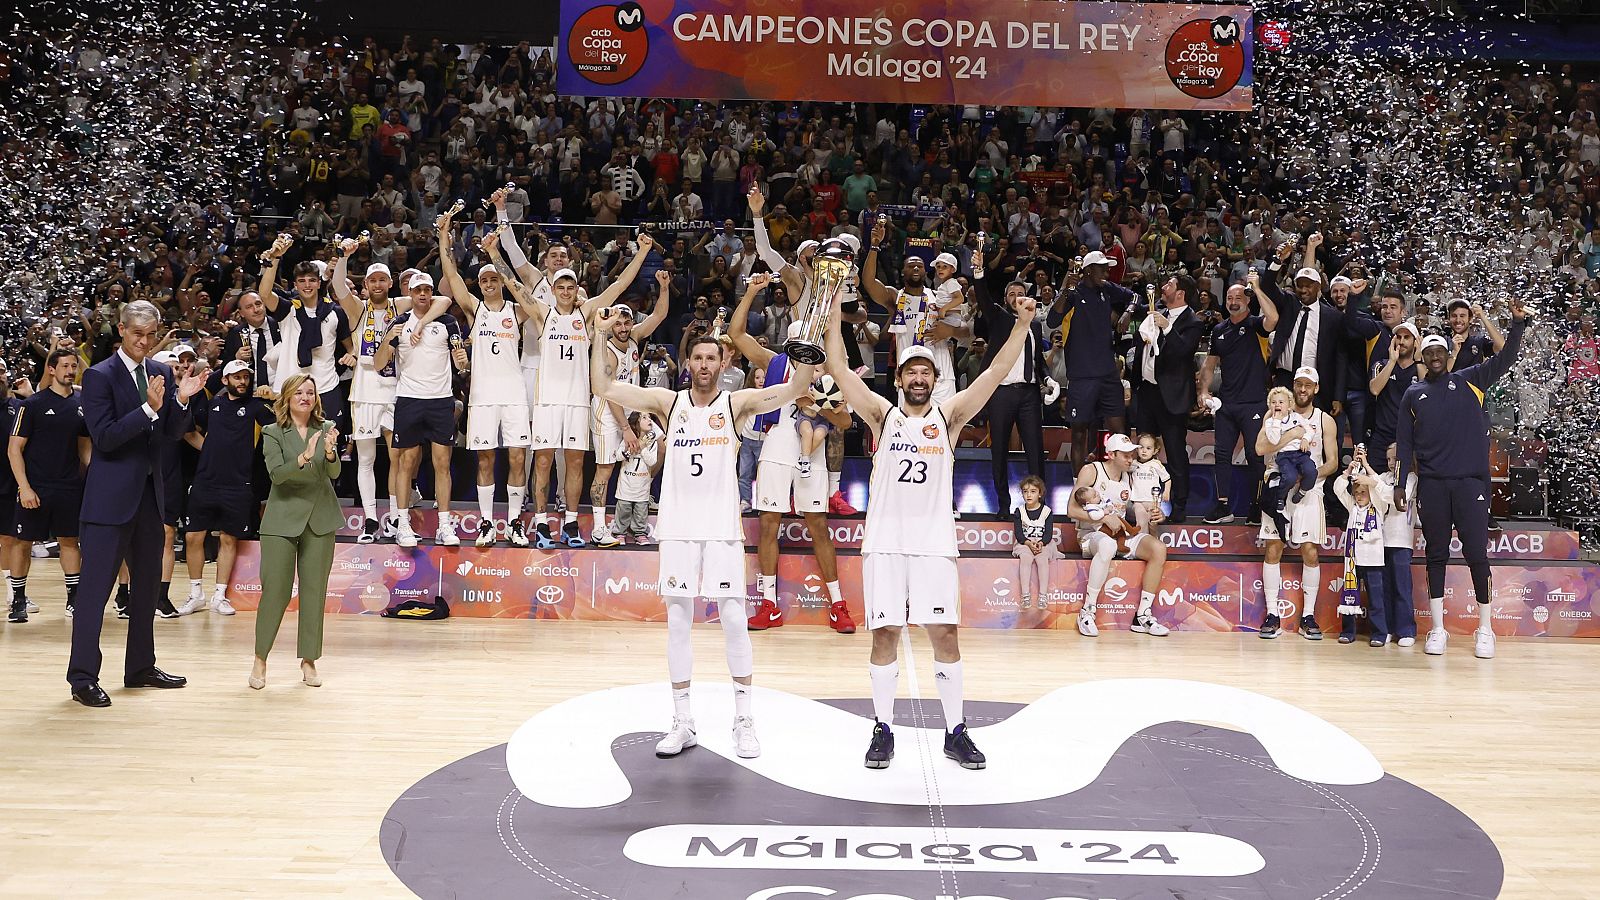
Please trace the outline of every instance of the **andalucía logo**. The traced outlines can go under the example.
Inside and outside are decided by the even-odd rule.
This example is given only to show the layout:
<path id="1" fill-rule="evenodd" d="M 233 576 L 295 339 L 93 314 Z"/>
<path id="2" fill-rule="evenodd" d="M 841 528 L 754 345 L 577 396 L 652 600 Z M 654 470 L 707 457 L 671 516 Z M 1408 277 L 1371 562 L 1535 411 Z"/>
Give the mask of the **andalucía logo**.
<path id="1" fill-rule="evenodd" d="M 1169 39 L 1166 49 L 1166 70 L 1173 84 L 1186 95 L 1200 99 L 1214 99 L 1225 95 L 1237 85 L 1243 73 L 1245 60 L 1238 21 L 1224 15 L 1216 19 L 1194 19 L 1179 26 Z"/>
<path id="2" fill-rule="evenodd" d="M 397 877 L 422 898 L 497 896 L 623 900 L 672 896 L 700 900 L 923 900 L 980 896 L 988 900 L 1163 897 L 1328 898 L 1496 897 L 1503 881 L 1503 865 L 1493 842 L 1465 815 L 1429 792 L 1390 775 L 1351 735 L 1300 709 L 1250 691 L 1191 681 L 1132 679 L 1080 683 L 1054 691 L 1028 706 L 977 701 L 966 704 L 967 720 L 992 766 L 971 772 L 944 758 L 938 704 L 898 702 L 894 726 L 898 752 L 889 769 L 866 770 L 861 761 L 873 726 L 869 700 L 818 701 L 758 687 L 753 697 L 763 750 L 757 759 L 738 759 L 729 730 L 735 706 L 728 684 L 695 686 L 699 745 L 670 760 L 652 752 L 670 712 L 667 684 L 632 685 L 579 696 L 538 713 L 503 744 L 454 762 L 410 787 L 381 823 L 380 848 Z"/>
<path id="3" fill-rule="evenodd" d="M 618 5 L 605 5 L 592 8 L 577 19 L 567 37 L 567 50 L 574 69 L 586 79 L 596 84 L 611 85 L 622 83 L 638 73 L 648 54 L 648 38 L 643 10 L 637 2 L 628 2 Z"/>

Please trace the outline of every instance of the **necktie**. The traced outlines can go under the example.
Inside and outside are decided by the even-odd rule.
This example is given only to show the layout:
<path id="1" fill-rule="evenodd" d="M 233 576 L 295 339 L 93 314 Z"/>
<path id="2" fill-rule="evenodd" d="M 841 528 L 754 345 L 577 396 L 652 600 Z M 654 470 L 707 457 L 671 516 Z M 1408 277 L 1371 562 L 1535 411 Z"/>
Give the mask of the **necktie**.
<path id="1" fill-rule="evenodd" d="M 266 333 L 264 328 L 258 327 L 254 329 L 255 335 L 254 346 L 252 352 L 252 360 L 254 364 L 254 370 L 255 386 L 261 386 L 267 384 L 267 368 L 265 358 L 267 352 Z"/>
<path id="2" fill-rule="evenodd" d="M 1303 307 L 1301 312 L 1289 368 L 1292 372 L 1298 369 L 1302 364 L 1310 317 L 1317 312 L 1313 307 Z"/>
<path id="3" fill-rule="evenodd" d="M 142 362 L 134 367 L 133 371 L 137 389 L 141 398 L 141 402 L 147 402 L 148 384 L 146 372 Z"/>
<path id="4" fill-rule="evenodd" d="M 1031 384 L 1036 383 L 1034 368 L 1035 363 L 1034 352 L 1034 342 L 1035 336 L 1032 325 L 1030 325 L 1024 349 L 1024 382 Z"/>

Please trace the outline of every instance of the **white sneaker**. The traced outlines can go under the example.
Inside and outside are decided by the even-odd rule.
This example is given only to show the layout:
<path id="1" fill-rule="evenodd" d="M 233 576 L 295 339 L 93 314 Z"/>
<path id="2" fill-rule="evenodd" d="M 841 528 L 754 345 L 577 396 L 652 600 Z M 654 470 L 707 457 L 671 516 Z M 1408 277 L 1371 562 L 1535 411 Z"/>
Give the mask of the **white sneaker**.
<path id="1" fill-rule="evenodd" d="M 496 526 L 492 519 L 484 519 L 480 522 L 475 542 L 475 546 L 479 548 L 488 548 L 494 545 L 496 538 Z"/>
<path id="2" fill-rule="evenodd" d="M 1398 646 L 1405 648 L 1412 647 L 1415 643 L 1415 637 L 1400 637 L 1397 642 Z"/>
<path id="3" fill-rule="evenodd" d="M 192 592 L 184 604 L 177 610 L 180 617 L 194 614 L 199 612 L 208 608 L 208 602 L 203 593 L 194 593 Z"/>
<path id="4" fill-rule="evenodd" d="M 756 736 L 752 717 L 745 716 L 736 718 L 732 729 L 737 757 L 749 759 L 757 758 L 760 754 L 760 745 Z"/>
<path id="5" fill-rule="evenodd" d="M 1129 629 L 1136 633 L 1143 633 L 1158 637 L 1164 637 L 1170 635 L 1170 629 L 1157 621 L 1149 614 L 1135 618 Z"/>
<path id="6" fill-rule="evenodd" d="M 460 546 L 460 539 L 456 532 L 452 516 L 445 514 L 440 516 L 438 528 L 436 532 L 436 544 L 440 546 L 456 547 Z"/>
<path id="7" fill-rule="evenodd" d="M 1085 610 L 1081 610 L 1078 615 L 1077 622 L 1077 629 L 1080 635 L 1087 637 L 1097 637 L 1099 634 L 1097 623 L 1094 613 Z"/>
<path id="8" fill-rule="evenodd" d="M 27 610 L 29 614 L 37 614 L 40 610 L 39 606 L 30 599 L 27 602 Z"/>
<path id="9" fill-rule="evenodd" d="M 797 461 L 797 466 L 798 476 L 803 479 L 809 479 L 811 476 L 811 460 L 808 458 L 802 458 Z"/>
<path id="10" fill-rule="evenodd" d="M 615 547 L 620 543 L 609 526 L 599 526 L 592 529 L 590 541 L 593 546 L 604 548 Z"/>
<path id="11" fill-rule="evenodd" d="M 212 612 L 225 616 L 233 616 L 236 612 L 229 601 L 224 597 L 214 597 L 211 600 L 209 606 Z"/>
<path id="12" fill-rule="evenodd" d="M 696 745 L 697 741 L 692 718 L 675 716 L 668 731 L 655 747 L 655 752 L 658 757 L 666 758 L 678 755 L 685 749 Z"/>
<path id="13" fill-rule="evenodd" d="M 1495 634 L 1490 630 L 1480 628 L 1474 631 L 1475 639 L 1474 655 L 1480 659 L 1492 659 L 1495 655 Z"/>
<path id="14" fill-rule="evenodd" d="M 1447 639 L 1447 634 L 1444 628 L 1434 628 L 1429 631 L 1425 638 L 1424 651 L 1427 655 L 1442 655 L 1445 650 Z"/>
<path id="15" fill-rule="evenodd" d="M 404 513 L 399 517 L 395 530 L 396 545 L 405 548 L 414 548 L 418 546 L 418 538 L 411 525 L 409 514 Z"/>

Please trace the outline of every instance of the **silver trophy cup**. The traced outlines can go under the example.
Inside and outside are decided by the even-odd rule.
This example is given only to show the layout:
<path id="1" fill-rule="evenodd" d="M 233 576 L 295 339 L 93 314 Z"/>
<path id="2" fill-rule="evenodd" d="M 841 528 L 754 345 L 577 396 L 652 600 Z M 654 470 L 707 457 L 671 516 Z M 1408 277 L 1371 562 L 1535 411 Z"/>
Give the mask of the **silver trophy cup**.
<path id="1" fill-rule="evenodd" d="M 829 316 L 839 294 L 845 286 L 853 268 L 854 254 L 843 241 L 831 240 L 824 243 L 812 259 L 812 276 L 811 303 L 798 333 L 784 343 L 784 351 L 795 363 L 803 365 L 821 365 L 826 359 L 824 340 Z"/>

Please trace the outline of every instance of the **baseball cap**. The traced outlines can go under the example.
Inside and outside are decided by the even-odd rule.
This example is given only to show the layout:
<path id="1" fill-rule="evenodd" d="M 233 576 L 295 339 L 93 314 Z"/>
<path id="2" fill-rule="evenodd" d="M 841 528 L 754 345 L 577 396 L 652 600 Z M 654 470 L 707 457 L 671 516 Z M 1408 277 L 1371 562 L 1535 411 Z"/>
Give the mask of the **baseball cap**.
<path id="1" fill-rule="evenodd" d="M 494 264 L 484 264 L 479 269 L 476 276 L 480 278 L 487 272 L 492 272 L 500 277 L 504 278 L 503 272 L 501 274 Z"/>
<path id="2" fill-rule="evenodd" d="M 1320 377 L 1318 372 L 1314 367 L 1306 366 L 1302 366 L 1295 370 L 1293 380 L 1297 381 L 1302 380 L 1306 380 L 1320 385 Z"/>
<path id="3" fill-rule="evenodd" d="M 327 281 L 329 273 L 329 268 L 326 262 L 319 260 L 310 260 L 317 270 L 319 278 Z"/>
<path id="4" fill-rule="evenodd" d="M 631 320 L 634 316 L 634 311 L 632 307 L 625 303 L 618 303 L 611 306 L 610 309 L 614 315 L 627 317 Z"/>
<path id="5" fill-rule="evenodd" d="M 1108 452 L 1135 452 L 1137 448 L 1130 438 L 1123 434 L 1117 433 L 1110 434 L 1105 443 L 1105 450 Z"/>
<path id="6" fill-rule="evenodd" d="M 172 350 L 174 358 L 180 358 L 185 354 L 198 357 L 196 350 L 190 345 L 185 343 L 179 345 Z"/>
<path id="7" fill-rule="evenodd" d="M 1409 332 L 1416 339 L 1420 339 L 1421 335 L 1415 325 L 1410 322 L 1403 322 L 1392 330 L 1398 332 L 1404 330 Z"/>
<path id="8" fill-rule="evenodd" d="M 243 361 L 235 359 L 227 363 L 223 368 L 222 375 L 225 378 L 237 372 L 250 372 L 251 368 L 250 364 Z"/>
<path id="9" fill-rule="evenodd" d="M 408 285 L 408 289 L 421 285 L 434 286 L 434 281 L 431 275 L 425 272 L 417 271 L 412 274 L 411 280 Z"/>
<path id="10" fill-rule="evenodd" d="M 1425 351 L 1430 348 L 1437 348 L 1449 351 L 1450 343 L 1445 338 L 1439 335 L 1429 335 L 1422 340 L 1420 350 Z"/>
<path id="11" fill-rule="evenodd" d="M 852 253 L 859 252 L 860 246 L 860 240 L 856 235 L 846 232 L 839 235 L 836 239 L 849 247 Z"/>
<path id="12" fill-rule="evenodd" d="M 383 263 L 372 263 L 367 269 L 364 276 L 369 278 L 376 274 L 381 274 L 392 277 L 391 271 L 387 265 Z"/>
<path id="13" fill-rule="evenodd" d="M 786 338 L 791 339 L 798 337 L 802 331 L 805 323 L 797 320 L 790 323 L 787 328 L 786 333 Z"/>
<path id="14" fill-rule="evenodd" d="M 1298 270 L 1295 276 L 1296 281 L 1304 279 L 1314 281 L 1321 285 L 1322 281 L 1322 274 L 1317 268 L 1307 266 Z"/>
<path id="15" fill-rule="evenodd" d="M 1099 251 L 1091 251 L 1083 256 L 1082 266 L 1086 267 L 1096 265 L 1101 265 L 1108 266 L 1112 264 L 1112 260 L 1103 253 Z"/>
<path id="16" fill-rule="evenodd" d="M 956 258 L 952 253 L 944 252 L 936 256 L 933 261 L 933 266 L 946 265 L 952 268 L 958 268 L 959 264 Z"/>
<path id="17" fill-rule="evenodd" d="M 549 279 L 552 284 L 564 278 L 570 279 L 576 283 L 578 280 L 574 271 L 569 268 L 563 268 L 556 271 Z"/>
<path id="18" fill-rule="evenodd" d="M 901 352 L 897 365 L 897 371 L 903 368 L 911 361 L 920 359 L 925 361 L 937 371 L 937 364 L 930 349 L 923 345 L 911 345 Z"/>
<path id="19" fill-rule="evenodd" d="M 820 245 L 816 240 L 807 240 L 802 242 L 797 248 L 796 252 L 797 256 L 803 254 L 809 249 L 814 249 Z"/>
<path id="20" fill-rule="evenodd" d="M 1329 283 L 1330 287 L 1342 285 L 1349 287 L 1353 287 L 1353 281 L 1347 277 L 1342 275 L 1338 275 L 1331 279 Z"/>
<path id="21" fill-rule="evenodd" d="M 1450 301 L 1446 306 L 1447 312 L 1452 312 L 1459 307 L 1470 311 L 1471 305 L 1469 301 L 1461 298 L 1457 298 Z"/>
<path id="22" fill-rule="evenodd" d="M 169 366 L 174 364 L 177 360 L 177 356 L 170 350 L 164 350 L 152 355 L 153 361 Z"/>

